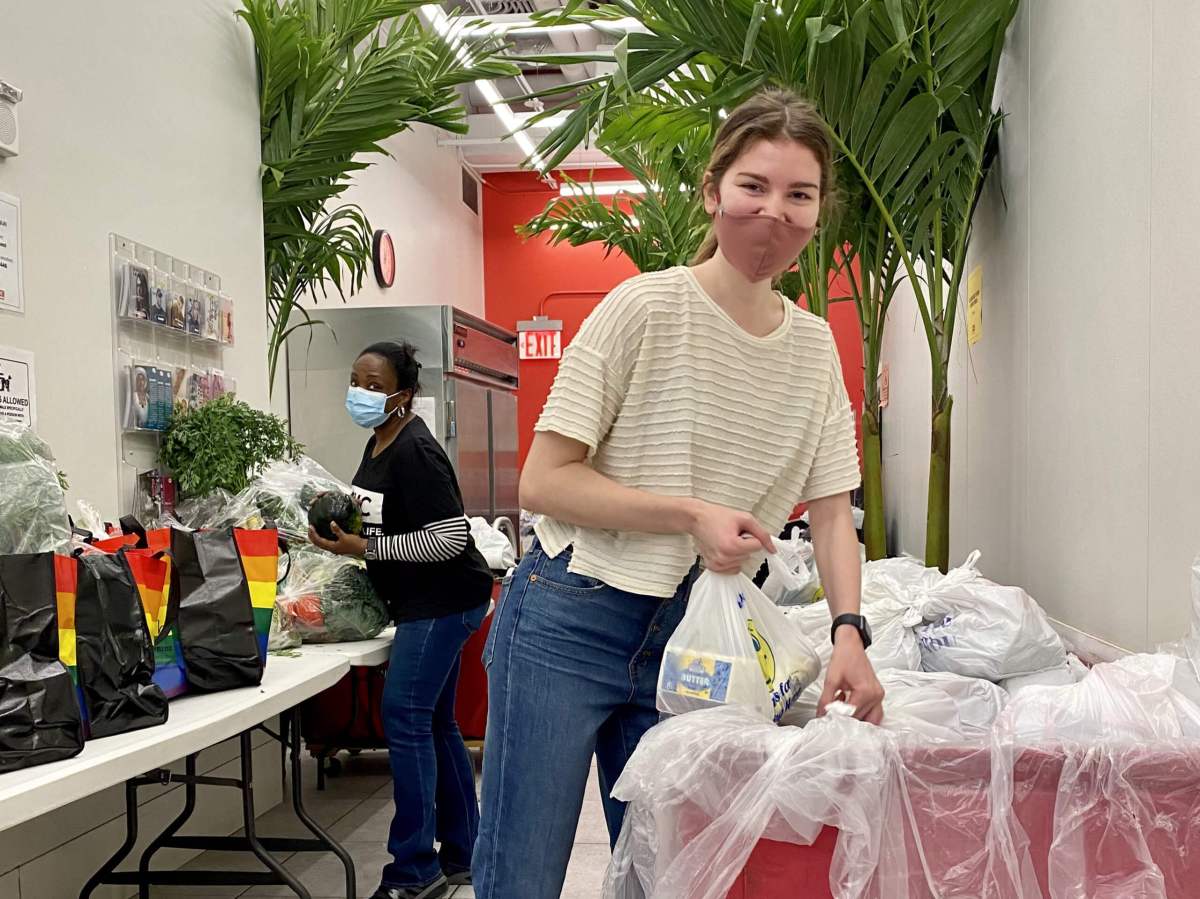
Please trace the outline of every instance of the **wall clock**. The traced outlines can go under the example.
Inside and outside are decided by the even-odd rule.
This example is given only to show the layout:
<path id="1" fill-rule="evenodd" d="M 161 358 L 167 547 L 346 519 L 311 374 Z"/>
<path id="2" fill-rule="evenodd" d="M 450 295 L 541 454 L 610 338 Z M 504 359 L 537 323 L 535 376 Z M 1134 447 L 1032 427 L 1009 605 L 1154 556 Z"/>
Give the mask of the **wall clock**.
<path id="1" fill-rule="evenodd" d="M 394 282 L 396 265 L 392 238 L 386 230 L 376 230 L 373 237 L 372 254 L 375 276 L 379 285 L 384 288 L 391 287 Z"/>

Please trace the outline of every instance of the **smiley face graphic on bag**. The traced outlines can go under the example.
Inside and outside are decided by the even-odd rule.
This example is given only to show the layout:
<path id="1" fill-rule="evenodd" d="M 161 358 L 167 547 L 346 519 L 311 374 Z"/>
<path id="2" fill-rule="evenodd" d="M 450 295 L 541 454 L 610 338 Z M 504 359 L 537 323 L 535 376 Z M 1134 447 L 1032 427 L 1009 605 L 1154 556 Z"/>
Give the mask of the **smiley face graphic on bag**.
<path id="1" fill-rule="evenodd" d="M 747 619 L 747 629 L 767 686 L 772 689 L 775 684 L 775 659 L 774 654 L 769 644 L 756 629 L 753 619 Z"/>

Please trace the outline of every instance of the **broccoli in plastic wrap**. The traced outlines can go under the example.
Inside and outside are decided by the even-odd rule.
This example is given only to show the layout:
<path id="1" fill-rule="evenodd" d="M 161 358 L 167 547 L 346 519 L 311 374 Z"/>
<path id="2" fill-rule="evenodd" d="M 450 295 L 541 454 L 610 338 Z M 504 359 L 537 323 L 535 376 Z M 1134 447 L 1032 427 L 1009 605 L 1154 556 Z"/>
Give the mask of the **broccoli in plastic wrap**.
<path id="1" fill-rule="evenodd" d="M 63 477 L 56 464 L 49 446 L 31 430 L 9 423 L 0 422 L 0 521 L 0 554 L 20 554 L 46 552 L 66 552 L 70 546 L 71 530 L 67 513 Z"/>
<path id="2" fill-rule="evenodd" d="M 378 598 L 362 561 L 309 547 L 292 549 L 291 567 L 277 601 L 277 607 L 287 626 L 298 630 L 304 642 L 346 642 L 369 639 L 378 635 L 390 623 L 390 614 L 385 604 Z"/>

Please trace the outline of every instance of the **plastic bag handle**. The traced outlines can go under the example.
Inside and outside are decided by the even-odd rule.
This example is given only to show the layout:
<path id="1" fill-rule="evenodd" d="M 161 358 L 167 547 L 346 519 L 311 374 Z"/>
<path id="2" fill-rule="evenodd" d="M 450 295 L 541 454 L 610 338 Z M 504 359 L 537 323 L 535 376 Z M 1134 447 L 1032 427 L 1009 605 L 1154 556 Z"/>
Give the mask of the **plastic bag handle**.
<path id="1" fill-rule="evenodd" d="M 123 534 L 128 535 L 135 535 L 139 538 L 135 548 L 148 549 L 147 533 L 145 528 L 135 516 L 122 516 L 119 521 Z"/>
<path id="2" fill-rule="evenodd" d="M 277 588 L 283 585 L 290 574 L 293 560 L 290 551 L 290 547 L 286 539 L 279 537 L 279 545 L 281 553 L 286 556 L 287 562 L 284 572 L 278 577 L 276 582 Z"/>
<path id="3" fill-rule="evenodd" d="M 787 579 L 794 576 L 794 574 L 780 556 L 778 552 L 774 553 L 768 553 L 766 559 L 769 571 L 779 577 Z"/>

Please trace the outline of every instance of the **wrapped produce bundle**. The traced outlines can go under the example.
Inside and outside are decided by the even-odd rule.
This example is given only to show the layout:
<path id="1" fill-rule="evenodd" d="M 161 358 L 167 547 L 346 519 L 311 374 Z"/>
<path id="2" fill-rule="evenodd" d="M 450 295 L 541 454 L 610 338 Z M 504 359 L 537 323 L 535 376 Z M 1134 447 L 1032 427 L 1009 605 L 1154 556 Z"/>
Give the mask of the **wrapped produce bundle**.
<path id="1" fill-rule="evenodd" d="M 277 608 L 280 619 L 279 630 L 297 630 L 303 642 L 345 642 L 369 639 L 378 635 L 390 622 L 390 612 L 375 592 L 362 561 L 309 548 L 292 552 L 291 568 L 277 602 Z"/>
<path id="2" fill-rule="evenodd" d="M 62 479 L 49 446 L 32 431 L 14 424 L 0 422 L 0 509 L 0 555 L 69 551 L 71 534 Z"/>

